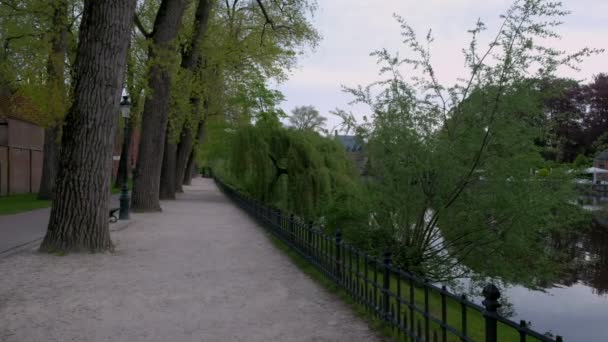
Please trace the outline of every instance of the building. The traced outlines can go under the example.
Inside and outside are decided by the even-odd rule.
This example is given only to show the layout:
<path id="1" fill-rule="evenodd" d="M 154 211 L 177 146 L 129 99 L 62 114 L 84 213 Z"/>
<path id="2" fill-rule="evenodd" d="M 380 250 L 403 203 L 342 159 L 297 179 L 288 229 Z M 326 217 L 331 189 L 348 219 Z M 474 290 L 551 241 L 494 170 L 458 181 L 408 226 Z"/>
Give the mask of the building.
<path id="1" fill-rule="evenodd" d="M 0 196 L 5 196 L 10 194 L 31 193 L 38 192 L 40 185 L 42 170 L 43 159 L 44 129 L 38 125 L 22 120 L 6 117 L 0 117 Z"/>
<path id="2" fill-rule="evenodd" d="M 336 131 L 335 137 L 344 147 L 348 155 L 351 159 L 359 171 L 362 176 L 367 172 L 365 172 L 368 160 L 366 153 L 365 155 L 364 147 L 360 140 L 356 136 L 352 135 L 338 135 Z"/>
<path id="3" fill-rule="evenodd" d="M 608 170 L 608 150 L 600 153 L 596 155 L 593 162 L 593 166 L 597 168 Z M 601 173 L 603 174 L 597 174 L 597 180 L 602 181 L 608 181 L 608 174 Z"/>

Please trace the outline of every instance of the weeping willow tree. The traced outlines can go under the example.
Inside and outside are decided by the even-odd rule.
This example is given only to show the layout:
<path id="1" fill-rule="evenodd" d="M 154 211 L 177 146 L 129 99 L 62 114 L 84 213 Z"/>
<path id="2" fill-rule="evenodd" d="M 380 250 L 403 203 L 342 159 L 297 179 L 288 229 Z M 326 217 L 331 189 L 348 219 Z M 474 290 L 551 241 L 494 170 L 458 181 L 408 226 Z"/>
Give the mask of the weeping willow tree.
<path id="1" fill-rule="evenodd" d="M 360 185 L 358 176 L 351 161 L 340 144 L 335 141 L 312 132 L 304 132 L 263 124 L 243 126 L 233 133 L 230 145 L 230 156 L 226 166 L 226 170 L 231 180 L 247 193 L 262 201 L 287 210 L 305 218 L 317 220 L 333 226 L 340 224 L 331 210 L 337 202 L 350 198 L 356 198 L 356 192 Z"/>

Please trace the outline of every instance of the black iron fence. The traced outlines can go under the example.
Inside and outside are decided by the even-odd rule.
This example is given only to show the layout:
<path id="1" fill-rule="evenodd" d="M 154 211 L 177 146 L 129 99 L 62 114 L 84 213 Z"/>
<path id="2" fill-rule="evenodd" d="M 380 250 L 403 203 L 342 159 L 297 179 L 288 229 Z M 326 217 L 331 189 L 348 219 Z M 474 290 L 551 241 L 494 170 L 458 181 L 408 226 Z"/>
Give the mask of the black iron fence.
<path id="1" fill-rule="evenodd" d="M 505 341 L 526 341 L 559 342 L 564 340 L 559 336 L 554 337 L 539 333 L 529 328 L 525 321 L 517 323 L 498 314 L 500 291 L 491 283 L 483 289 L 483 307 L 470 301 L 463 295 L 459 296 L 449 292 L 445 287 L 439 287 L 406 271 L 393 267 L 390 253 L 386 253 L 381 260 L 362 251 L 342 239 L 341 233 L 329 236 L 311 223 L 266 205 L 246 196 L 215 178 L 221 190 L 239 206 L 247 212 L 266 229 L 313 265 L 342 289 L 349 294 L 354 301 L 363 306 L 373 315 L 388 324 L 397 340 L 414 341 L 484 341 L 488 342 Z"/>

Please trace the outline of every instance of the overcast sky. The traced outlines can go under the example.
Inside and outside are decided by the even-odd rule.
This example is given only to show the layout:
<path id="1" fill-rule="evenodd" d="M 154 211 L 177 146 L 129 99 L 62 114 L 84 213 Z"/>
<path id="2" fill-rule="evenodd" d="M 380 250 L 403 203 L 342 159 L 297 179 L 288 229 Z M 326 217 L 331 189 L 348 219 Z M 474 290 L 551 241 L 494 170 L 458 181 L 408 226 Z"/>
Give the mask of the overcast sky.
<path id="1" fill-rule="evenodd" d="M 341 91 L 341 85 L 353 86 L 366 85 L 380 79 L 375 58 L 369 56 L 370 52 L 384 47 L 391 51 L 400 51 L 402 57 L 408 50 L 402 45 L 399 26 L 393 17 L 393 13 L 401 15 L 417 32 L 421 39 L 432 28 L 435 41 L 432 49 L 433 61 L 439 80 L 445 84 L 451 84 L 464 73 L 464 59 L 460 50 L 468 45 L 470 36 L 466 31 L 472 28 L 479 17 L 486 23 L 488 35 L 483 43 L 489 43 L 489 33 L 496 33 L 500 22 L 498 16 L 511 4 L 513 0 L 319 0 L 319 9 L 313 21 L 324 38 L 315 50 L 300 58 L 298 67 L 287 82 L 279 86 L 287 99 L 281 106 L 288 114 L 295 106 L 313 105 L 327 118 L 329 130 L 340 121 L 328 113 L 336 107 L 353 111 L 359 117 L 365 114 L 365 108 L 348 106 L 353 97 Z M 562 0 L 566 9 L 572 11 L 559 31 L 564 38 L 551 45 L 571 52 L 586 46 L 608 49 L 608 0 Z M 608 53 L 587 59 L 581 66 L 581 72 L 565 71 L 561 75 L 586 80 L 600 72 L 608 72 Z"/>

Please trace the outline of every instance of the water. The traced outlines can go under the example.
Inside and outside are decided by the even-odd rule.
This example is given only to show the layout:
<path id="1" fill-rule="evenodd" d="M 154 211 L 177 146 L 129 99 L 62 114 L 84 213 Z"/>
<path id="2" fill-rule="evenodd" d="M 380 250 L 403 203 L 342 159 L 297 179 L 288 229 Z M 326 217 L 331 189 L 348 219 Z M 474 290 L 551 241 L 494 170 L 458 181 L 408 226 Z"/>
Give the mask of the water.
<path id="1" fill-rule="evenodd" d="M 576 241 L 571 241 L 571 256 L 576 266 L 551 287 L 541 291 L 535 291 L 519 286 L 507 287 L 503 292 L 509 303 L 513 305 L 514 313 L 513 319 L 517 322 L 522 319 L 532 322 L 532 329 L 542 332 L 549 332 L 563 336 L 565 341 L 608 342 L 608 197 L 596 197 L 594 198 L 585 198 L 583 203 L 587 208 L 595 210 L 597 222 L 589 232 Z"/>

